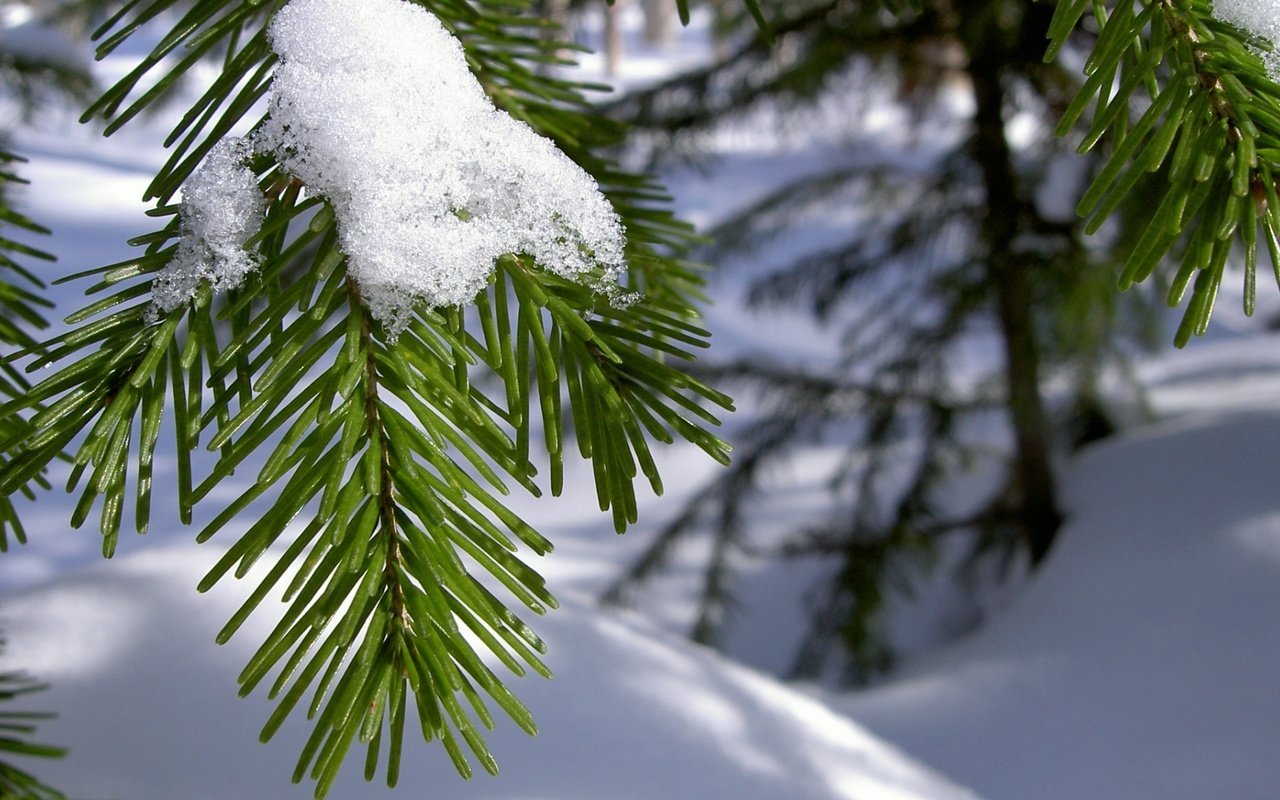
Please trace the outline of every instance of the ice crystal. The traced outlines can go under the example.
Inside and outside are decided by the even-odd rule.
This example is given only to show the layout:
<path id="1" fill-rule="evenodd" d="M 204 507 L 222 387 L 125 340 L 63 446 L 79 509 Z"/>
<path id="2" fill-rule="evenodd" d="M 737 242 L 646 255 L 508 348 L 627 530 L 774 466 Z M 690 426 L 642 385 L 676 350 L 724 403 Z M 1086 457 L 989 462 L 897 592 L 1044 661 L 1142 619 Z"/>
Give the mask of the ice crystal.
<path id="1" fill-rule="evenodd" d="M 153 302 L 158 310 L 168 312 L 188 301 L 196 292 L 202 282 L 207 280 L 215 290 L 235 288 L 242 283 L 246 274 L 257 267 L 257 259 L 244 245 L 258 231 L 266 205 L 253 172 L 244 165 L 250 149 L 241 139 L 227 139 L 216 145 L 186 183 L 179 215 L 180 235 L 177 252 L 167 267 L 158 274 L 153 284 Z"/>
<path id="2" fill-rule="evenodd" d="M 429 11 L 399 0 L 292 0 L 277 16 L 269 30 L 271 46 L 281 60 L 274 76 L 268 115 L 247 146 L 255 152 L 272 154 L 284 170 L 331 204 L 337 218 L 339 244 L 370 311 L 394 333 L 405 325 L 415 304 L 440 307 L 466 304 L 484 287 L 502 254 L 527 254 L 548 271 L 602 288 L 613 285 L 623 266 L 623 231 L 616 214 L 594 180 L 549 141 L 493 105 L 468 67 L 460 44 Z M 215 263 L 226 257 L 226 275 L 178 253 L 168 283 L 193 291 L 201 278 L 212 278 L 216 285 L 234 285 L 243 275 L 241 256 L 210 247 Z M 184 190 L 184 202 L 214 189 L 203 184 L 230 180 L 241 186 L 244 167 L 211 160 Z M 236 232 L 252 232 L 246 222 Z"/>
<path id="3" fill-rule="evenodd" d="M 1276 46 L 1280 46 L 1280 0 L 1216 0 L 1213 7 L 1213 14 L 1219 19 L 1248 31 Z M 1280 55 L 1274 50 L 1259 53 L 1266 65 L 1272 80 L 1280 80 Z"/>

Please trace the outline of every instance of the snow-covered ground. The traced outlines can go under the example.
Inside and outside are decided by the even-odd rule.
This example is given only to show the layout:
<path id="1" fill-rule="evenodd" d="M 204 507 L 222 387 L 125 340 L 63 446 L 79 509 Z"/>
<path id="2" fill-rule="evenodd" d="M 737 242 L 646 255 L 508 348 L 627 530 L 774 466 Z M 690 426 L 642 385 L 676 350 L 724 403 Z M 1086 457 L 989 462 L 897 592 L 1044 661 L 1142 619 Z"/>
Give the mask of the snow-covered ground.
<path id="1" fill-rule="evenodd" d="M 512 684 L 542 727 L 533 740 L 510 724 L 487 737 L 503 768 L 500 776 L 461 781 L 439 748 L 412 741 L 397 793 L 363 782 L 354 762 L 333 790 L 334 799 L 417 796 L 429 785 L 434 797 L 573 800 L 731 797 L 758 800 L 967 800 L 975 796 L 917 764 L 820 702 L 634 618 L 603 614 L 586 598 L 561 592 L 562 608 L 536 625 L 549 647 L 553 680 L 531 677 Z M 66 759 L 41 765 L 40 773 L 73 796 L 150 800 L 217 800 L 310 797 L 310 785 L 289 785 L 287 776 L 310 730 L 297 718 L 267 745 L 258 745 L 256 733 L 271 707 L 262 697 L 235 699 L 235 677 L 270 624 L 260 618 L 223 648 L 212 645 L 214 634 L 239 605 L 237 585 L 198 597 L 192 588 L 215 558 L 215 548 L 179 545 L 150 548 L 110 564 L 95 566 L 0 602 L 13 660 L 53 683 L 38 703 L 59 711 L 58 721 L 42 726 L 43 737 L 72 749 Z"/>
<path id="2" fill-rule="evenodd" d="M 1280 497 L 1275 492 L 1280 436 L 1277 408 L 1221 410 L 1236 381 L 1205 374 L 1199 393 L 1209 408 L 1141 428 L 1089 451 L 1070 466 L 1064 488 L 1070 519 L 1052 556 L 1007 609 L 972 636 L 914 664 L 887 685 L 868 692 L 827 697 L 840 709 L 992 800 L 1106 798 L 1132 800 L 1275 797 L 1280 778 L 1280 689 Z M 1212 347 L 1224 359 L 1234 358 L 1234 345 Z"/>
<path id="3" fill-rule="evenodd" d="M 490 741 L 504 771 L 463 784 L 436 748 L 414 743 L 397 793 L 362 782 L 352 762 L 332 798 L 400 797 L 682 800 L 698 798 L 890 800 L 1092 800 L 1267 800 L 1280 788 L 1280 495 L 1273 490 L 1280 460 L 1280 340 L 1253 327 L 1227 325 L 1185 352 L 1167 352 L 1137 366 L 1159 419 L 1091 449 L 1064 469 L 1070 519 L 1051 559 L 979 633 L 913 662 L 893 680 L 865 693 L 790 686 L 677 638 L 669 630 L 689 617 L 685 594 L 649 595 L 639 613 L 603 612 L 590 599 L 643 544 L 643 527 L 620 539 L 595 509 L 589 469 L 571 465 L 566 495 L 556 500 L 513 499 L 517 509 L 557 543 L 557 551 L 539 564 L 564 607 L 535 624 L 549 645 L 554 679 L 527 678 L 513 684 L 543 729 L 535 740 L 501 725 Z M 74 797 L 131 800 L 242 800 L 309 796 L 310 788 L 287 783 L 306 725 L 297 719 L 267 746 L 256 741 L 269 707 L 260 695 L 237 700 L 235 678 L 269 620 L 257 618 L 226 647 L 212 641 L 246 587 L 229 582 L 202 596 L 193 587 L 221 545 L 196 546 L 172 513 L 157 518 L 147 539 L 125 539 L 114 562 L 100 563 L 96 533 L 67 529 L 71 501 L 55 492 L 24 508 L 32 544 L 0 556 L 0 620 L 9 644 L 1 665 L 30 670 L 53 686 L 27 703 L 60 715 L 42 726 L 40 739 L 70 746 L 67 758 L 29 766 Z M 56 275 L 124 258 L 126 239 L 147 229 L 137 197 L 162 157 L 158 145 L 168 111 L 105 140 L 57 112 L 17 132 L 16 147 L 33 160 L 22 171 L 34 184 L 19 201 L 30 215 L 55 229 Z M 779 641 L 801 625 L 796 573 L 756 574 L 732 650 L 754 665 L 781 668 Z M 760 182 L 759 161 L 740 151 L 707 176 L 675 175 L 683 207 L 711 214 L 725 186 L 738 203 Z M 641 518 L 655 524 L 713 467 L 687 447 L 673 447 L 661 454 L 669 496 L 643 500 Z M 716 282 L 722 338 L 748 340 L 764 326 L 741 318 L 732 283 Z M 781 520 L 822 499 L 799 461 L 786 499 L 769 511 Z M 631 80 L 659 75 L 664 55 L 640 52 Z M 670 58 L 686 61 L 700 40 L 686 33 Z M 55 290 L 64 310 L 77 303 L 78 286 Z"/>

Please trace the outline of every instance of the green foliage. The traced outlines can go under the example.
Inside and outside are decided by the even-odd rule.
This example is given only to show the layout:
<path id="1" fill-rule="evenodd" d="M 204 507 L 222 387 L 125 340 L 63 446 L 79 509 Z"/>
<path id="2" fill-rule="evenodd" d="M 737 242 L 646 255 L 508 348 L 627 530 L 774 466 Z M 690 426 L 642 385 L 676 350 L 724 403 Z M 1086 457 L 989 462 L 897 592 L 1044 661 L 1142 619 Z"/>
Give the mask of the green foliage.
<path id="1" fill-rule="evenodd" d="M 698 268 L 681 257 L 693 234 L 666 210 L 660 189 L 598 155 L 620 132 L 591 111 L 575 84 L 547 76 L 540 66 L 559 60 L 540 23 L 506 0 L 422 2 L 462 41 L 474 72 L 498 105 L 549 137 L 598 179 L 628 228 L 629 284 L 642 298 L 624 307 L 544 271 L 521 253 L 504 256 L 473 308 L 422 309 L 404 332 L 390 338 L 368 311 L 339 251 L 335 214 L 267 156 L 252 163 L 270 207 L 252 245 L 262 266 L 242 287 L 217 300 L 206 285 L 188 305 L 157 317 L 150 302 L 151 281 L 176 252 L 178 206 L 171 202 L 198 163 L 270 90 L 274 62 L 264 31 L 281 2 L 133 0 L 96 31 L 101 58 L 159 16 L 176 19 L 154 50 L 85 112 L 112 133 L 144 111 L 201 59 L 219 58 L 224 70 L 169 134 L 170 156 L 146 191 L 161 227 L 136 239 L 141 255 L 63 279 L 91 279 L 92 302 L 68 317 L 69 330 L 26 349 L 26 370 L 45 370 L 36 385 L 0 408 L 0 419 L 27 432 L 10 438 L 0 491 L 17 492 L 65 450 L 73 463 L 67 489 L 79 494 L 72 525 L 97 519 L 105 556 L 115 552 L 123 525 L 145 533 L 150 521 L 155 453 L 164 445 L 177 453 L 177 505 L 183 521 L 237 470 L 257 469 L 248 488 L 207 523 L 197 538 L 236 537 L 199 587 L 204 591 L 229 574 L 241 579 L 273 545 L 284 551 L 219 635 L 225 642 L 272 592 L 282 589 L 288 609 L 239 677 L 244 694 L 263 686 L 278 705 L 263 729 L 264 740 L 303 705 L 315 724 L 293 777 L 315 779 L 317 797 L 328 792 L 352 744 L 366 745 L 366 779 L 384 763 L 387 785 L 396 784 L 410 704 L 426 740 L 439 739 L 462 775 L 472 774 L 471 760 L 497 772 L 481 730 L 495 725 L 495 708 L 528 733 L 537 730 L 529 713 L 486 662 L 491 655 L 511 674 L 550 674 L 540 658 L 545 646 L 510 604 L 540 615 L 557 603 L 522 553 L 547 554 L 553 545 L 507 509 L 502 498 L 515 488 L 540 494 L 536 462 L 546 460 L 551 494 L 561 492 L 565 454 L 573 446 L 593 464 L 599 505 L 620 533 L 636 520 L 636 479 L 662 491 L 650 444 L 684 438 L 724 462 L 729 449 L 707 429 L 718 421 L 704 406 L 731 407 L 727 397 L 672 366 L 706 345 L 707 333 L 696 324 Z M 192 454 L 200 445 L 220 454 L 207 474 L 198 476 Z"/>
<path id="2" fill-rule="evenodd" d="M 682 370 L 709 336 L 696 322 L 700 269 L 685 258 L 696 238 L 666 210 L 662 190 L 603 156 L 623 132 L 582 99 L 583 86 L 548 75 L 563 48 L 518 0 L 418 0 L 462 40 L 472 69 L 497 105 L 549 137 L 597 178 L 628 227 L 628 284 L 642 299 L 623 308 L 515 253 L 503 257 L 472 308 L 422 309 L 405 332 L 391 338 L 370 315 L 346 270 L 332 210 L 266 156 L 251 164 L 271 205 L 253 246 L 262 266 L 243 287 L 216 299 L 206 285 L 186 307 L 155 317 L 150 283 L 177 249 L 177 195 L 200 161 L 270 93 L 274 61 L 264 31 L 284 0 L 128 0 L 95 33 L 101 58 L 149 25 L 171 22 L 153 51 L 84 113 L 111 134 L 165 99 L 198 62 L 219 59 L 224 69 L 169 134 L 170 156 L 145 192 L 158 228 L 135 240 L 140 256 L 63 278 L 88 281 L 89 304 L 67 317 L 68 330 L 41 343 L 28 330 L 44 326 L 39 281 L 18 262 L 45 253 L 0 236 L 0 342 L 21 352 L 0 371 L 0 549 L 25 538 L 10 498 L 38 488 L 51 461 L 68 458 L 76 527 L 95 518 L 106 556 L 116 552 L 122 527 L 149 528 L 157 448 L 176 453 L 176 504 L 184 522 L 237 472 L 249 485 L 197 535 L 233 538 L 201 590 L 230 575 L 243 579 L 270 549 L 280 555 L 218 637 L 225 642 L 273 592 L 287 600 L 285 614 L 240 675 L 244 694 L 263 687 L 278 703 L 262 732 L 267 739 L 302 706 L 315 725 L 294 772 L 325 795 L 355 742 L 366 746 L 365 775 L 396 783 L 408 719 L 416 715 L 425 740 L 439 739 L 461 774 L 498 768 L 482 737 L 499 712 L 532 734 L 536 724 L 487 659 L 514 675 L 547 674 L 541 641 L 522 617 L 557 605 L 525 554 L 547 554 L 553 544 L 509 511 L 503 499 L 513 490 L 560 493 L 570 449 L 591 460 L 599 505 L 620 533 L 636 520 L 636 480 L 662 491 L 651 443 L 687 440 L 724 462 L 729 448 L 709 431 L 730 399 L 710 386 L 714 378 L 760 389 L 775 413 L 746 433 L 743 455 L 665 528 L 628 580 L 652 575 L 683 536 L 710 514 L 715 538 L 696 636 L 711 641 L 731 607 L 733 558 L 749 549 L 744 510 L 762 472 L 800 443 L 855 424 L 846 459 L 831 480 L 858 504 L 797 532 L 780 554 L 838 553 L 843 565 L 817 607 L 819 621 L 799 662 L 820 663 L 823 641 L 839 637 L 867 670 L 889 663 L 876 622 L 889 594 L 933 562 L 939 540 L 959 530 L 976 531 L 974 553 L 1009 549 L 1019 499 L 1004 491 L 959 516 L 936 501 L 949 471 L 988 456 L 966 427 L 1000 407 L 999 391 L 957 391 L 945 366 L 954 341 L 989 314 L 997 286 L 982 268 L 1003 245 L 981 227 L 990 210 L 971 190 L 986 167 L 963 141 L 925 173 L 885 161 L 790 184 L 726 224 L 716 257 L 761 244 L 810 209 L 837 201 L 878 208 L 864 236 L 782 265 L 753 288 L 758 302 L 800 302 L 831 321 L 857 293 L 885 298 L 847 328 L 841 366 L 831 376 L 749 361 Z M 1280 204 L 1274 179 L 1280 152 L 1280 94 L 1255 51 L 1264 45 L 1213 19 L 1205 0 L 1063 0 L 1048 18 L 1045 4 L 992 0 L 975 9 L 917 0 L 742 2 L 752 34 L 722 63 L 611 105 L 610 110 L 674 140 L 766 102 L 800 106 L 827 92 L 831 78 L 854 64 L 895 83 L 919 126 L 954 69 L 936 55 L 938 43 L 976 47 L 975 19 L 1006 58 L 1007 103 L 1038 115 L 1066 107 L 1058 132 L 1079 135 L 1093 184 L 1078 198 L 1084 224 L 1047 219 L 1031 196 L 1056 145 L 1044 140 L 1012 165 L 1013 215 L 1033 247 L 1015 253 L 1019 266 L 1036 271 L 1036 338 L 1047 362 L 1072 374 L 1068 413 L 1090 405 L 1099 372 L 1119 342 L 1117 306 L 1099 289 L 1123 249 L 1122 287 L 1159 277 L 1170 253 L 1169 303 L 1188 302 L 1177 343 L 1205 330 L 1232 251 L 1244 250 L 1246 310 L 1253 311 L 1260 236 L 1280 277 Z M 30 106 L 43 80 L 83 92 L 82 73 L 0 57 L 4 81 Z M 55 754 L 25 741 L 25 718 L 0 715 L 0 751 Z M 43 233 L 0 190 L 0 225 Z M 1157 211 L 1132 234 L 1133 207 L 1158 185 Z M 17 675 L 0 676 L 0 701 L 35 688 Z M 1088 51 L 1082 83 L 1054 57 Z M 1102 246 L 1084 241 L 1111 219 L 1118 229 Z M 204 474 L 192 454 L 201 446 L 218 454 Z M 1025 57 L 1049 34 L 1047 63 Z M 907 263 L 917 267 L 908 281 L 885 277 Z M 17 182 L 5 151 L 0 182 Z M 32 781 L 2 765 L 0 780 Z M 42 375 L 30 386 L 15 363 Z"/>
<path id="3" fill-rule="evenodd" d="M 1153 200 L 1151 221 L 1129 255 L 1119 282 L 1123 289 L 1145 280 L 1164 264 L 1166 255 L 1177 253 L 1168 290 L 1169 305 L 1187 304 L 1175 341 L 1180 346 L 1206 331 L 1231 253 L 1243 248 L 1245 312 L 1254 312 L 1260 237 L 1280 281 L 1280 205 L 1275 182 L 1280 170 L 1280 87 L 1268 76 L 1258 49 L 1271 47 L 1212 17 L 1212 3 L 1201 0 L 1123 0 L 1110 8 L 1090 0 L 1060 2 L 1049 34 L 1051 42 L 1046 58 L 1054 58 L 1089 14 L 1099 34 L 1085 67 L 1086 80 L 1057 127 L 1061 134 L 1073 129 L 1090 106 L 1093 114 L 1080 147 L 1088 151 L 1106 138 L 1113 144 L 1107 162 L 1079 203 L 1079 212 L 1089 218 L 1088 230 L 1096 231 L 1136 187 L 1151 185 L 1143 176 L 1159 171 L 1164 177 Z"/>
<path id="4" fill-rule="evenodd" d="M 49 230 L 18 210 L 12 200 L 14 188 L 28 183 L 17 174 L 16 166 L 26 161 L 11 150 L 5 132 L 0 132 L 0 345 L 5 356 L 17 350 L 39 349 L 32 332 L 48 326 L 42 312 L 53 305 L 43 294 L 46 285 L 24 265 L 30 260 L 50 262 L 54 256 L 22 240 L 49 234 Z M 23 673 L 11 671 L 0 674 L 0 757 L 0 797 L 27 800 L 63 800 L 64 796 L 26 771 L 8 762 L 8 757 L 61 757 L 65 751 L 61 748 L 32 742 L 36 722 L 53 715 L 9 710 L 11 702 L 46 688 Z M 30 118 L 44 102 L 83 99 L 92 84 L 86 71 L 66 65 L 0 49 L 0 90 L 7 102 L 16 103 L 23 117 Z M 22 545 L 28 539 L 12 499 L 16 493 L 32 498 L 36 490 L 49 488 L 41 472 L 33 473 L 0 496 L 0 553 L 9 550 L 10 538 Z M 0 403 L 21 398 L 30 387 L 22 374 L 7 359 L 0 362 Z M 30 429 L 24 419 L 7 416 L 0 420 L 0 442 L 8 443 L 29 435 Z"/>

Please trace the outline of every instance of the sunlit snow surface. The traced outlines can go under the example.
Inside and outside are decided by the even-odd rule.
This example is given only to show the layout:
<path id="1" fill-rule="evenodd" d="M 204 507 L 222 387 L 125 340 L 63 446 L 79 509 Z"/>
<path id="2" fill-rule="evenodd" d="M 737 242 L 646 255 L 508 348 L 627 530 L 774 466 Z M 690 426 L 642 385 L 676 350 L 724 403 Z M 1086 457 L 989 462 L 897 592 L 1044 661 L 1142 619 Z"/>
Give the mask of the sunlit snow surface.
<path id="1" fill-rule="evenodd" d="M 974 800 L 975 796 L 924 769 L 816 701 L 635 619 L 610 617 L 570 594 L 562 608 L 536 625 L 548 643 L 555 679 L 511 679 L 542 728 L 536 740 L 503 723 L 488 739 L 502 766 L 501 776 L 461 781 L 438 746 L 410 740 L 398 794 L 362 782 L 357 758 L 332 792 L 337 800 L 386 797 L 541 798 L 548 800 L 643 800 L 721 797 L 748 800 Z M 291 786 L 287 779 L 308 732 L 305 721 L 293 720 L 270 745 L 257 744 L 257 731 L 271 708 L 261 696 L 237 700 L 235 678 L 271 621 L 257 617 L 224 648 L 212 644 L 213 636 L 245 596 L 245 586 L 231 585 L 200 596 L 192 587 L 215 556 L 214 547 L 158 547 L 0 601 L 12 659 L 54 684 L 38 704 L 60 711 L 58 720 L 41 726 L 45 738 L 70 746 L 72 755 L 60 762 L 37 765 L 41 773 L 72 796 L 137 800 L 248 800 L 310 797 L 311 786 Z"/>
<path id="2" fill-rule="evenodd" d="M 992 800 L 1110 798 L 1129 800 L 1189 800 L 1274 797 L 1280 782 L 1280 689 L 1280 492 L 1280 411 L 1189 415 L 1144 429 L 1088 452 L 1069 470 L 1065 490 L 1070 518 L 1050 559 L 1009 608 L 974 636 L 925 660 L 878 690 L 838 698 L 835 705 Z"/>

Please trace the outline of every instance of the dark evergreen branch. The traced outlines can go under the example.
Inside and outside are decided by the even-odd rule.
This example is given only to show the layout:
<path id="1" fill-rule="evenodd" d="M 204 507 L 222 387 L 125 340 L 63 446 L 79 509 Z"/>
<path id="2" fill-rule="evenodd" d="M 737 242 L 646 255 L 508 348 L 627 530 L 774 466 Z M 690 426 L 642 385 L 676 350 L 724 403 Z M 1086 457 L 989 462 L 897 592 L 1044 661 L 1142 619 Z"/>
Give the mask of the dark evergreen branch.
<path id="1" fill-rule="evenodd" d="M 1121 248 L 1151 212 L 1137 195 L 1120 204 L 1106 238 L 1086 242 L 1083 224 L 1042 203 L 1066 142 L 1033 130 L 1030 143 L 1011 141 L 1008 120 L 1060 115 L 1080 82 L 1063 64 L 1042 64 L 1041 44 L 1054 10 L 1052 4 L 996 0 L 975 3 L 927 2 L 921 15 L 893 19 L 870 4 L 850 4 L 795 31 L 797 43 L 827 26 L 847 25 L 841 71 L 878 76 L 901 90 L 883 100 L 910 112 L 909 131 L 926 132 L 919 110 L 967 88 L 979 109 L 972 119 L 945 118 L 969 129 L 940 152 L 914 150 L 911 138 L 891 152 L 884 142 L 858 142 L 859 151 L 828 170 L 788 182 L 722 222 L 725 239 L 703 251 L 709 260 L 751 255 L 758 267 L 771 240 L 812 227 L 817 245 L 783 257 L 749 287 L 751 303 L 800 306 L 834 328 L 841 344 L 837 359 L 804 371 L 781 368 L 759 357 L 726 364 L 698 364 L 691 370 L 717 385 L 739 385 L 759 396 L 762 421 L 746 432 L 745 458 L 755 437 L 782 430 L 773 452 L 779 460 L 807 441 L 840 446 L 843 459 L 824 476 L 836 497 L 829 520 L 785 533 L 784 553 L 832 552 L 839 560 L 831 582 L 814 591 L 814 627 L 799 660 L 813 667 L 831 662 L 832 644 L 840 644 L 863 678 L 892 662 L 881 621 L 885 604 L 893 594 L 906 595 L 937 557 L 941 538 L 963 536 L 975 559 L 1013 559 L 1026 552 L 1031 504 L 1019 482 L 1023 466 L 1006 451 L 1004 416 L 1022 401 L 1009 399 L 1010 372 L 999 364 L 959 389 L 954 364 L 976 342 L 998 348 L 1014 336 L 1001 321 L 1011 305 L 1022 316 L 1019 336 L 1030 343 L 1043 367 L 1020 372 L 1037 380 L 1063 378 L 1062 388 L 1042 395 L 1047 410 L 1039 433 L 1054 451 L 1107 427 L 1098 405 L 1098 375 L 1124 359 L 1142 326 L 1126 315 L 1142 307 L 1141 296 L 1118 302 L 1110 288 Z M 759 489 L 748 484 L 729 493 L 719 476 L 704 486 L 614 589 L 634 593 L 634 581 L 655 574 L 678 540 L 722 535 L 705 567 L 700 632 L 722 617 L 735 559 L 755 532 L 721 527 L 721 521 L 747 519 L 742 507 Z M 735 118 L 731 83 L 755 45 L 750 42 L 724 62 L 641 97 L 665 121 L 655 99 L 669 88 L 680 136 Z M 977 466 L 996 471 L 998 488 L 959 506 L 945 492 L 956 475 Z M 816 76 L 830 74 L 831 59 L 800 47 L 764 55 Z M 1092 155 L 1075 162 L 1082 176 L 1098 175 L 1106 160 Z M 1097 36 L 1084 30 L 1069 36 L 1073 53 L 1090 48 Z M 831 229 L 832 207 L 851 222 L 847 233 Z M 1015 297 L 992 270 L 1024 281 Z M 1076 415 L 1087 422 L 1076 433 L 1055 426 Z M 946 566 L 963 572 L 966 557 L 955 557 Z M 777 85 L 775 98 L 801 98 Z M 1051 185 L 1054 192 L 1072 191 L 1071 182 Z M 728 93 L 711 92 L 722 80 Z"/>
<path id="2" fill-rule="evenodd" d="M 95 87 L 86 63 L 78 63 L 74 56 L 76 42 L 65 37 L 62 50 L 52 46 L 47 52 L 37 52 L 27 46 L 13 49 L 0 46 L 0 90 L 7 102 L 16 102 L 21 118 L 29 122 L 44 107 L 53 103 L 68 103 L 78 105 L 88 101 Z M 27 24 L 33 27 L 42 27 L 46 24 L 38 20 Z M 10 31 L 9 36 L 17 36 L 24 31 L 18 29 Z"/>
<path id="3" fill-rule="evenodd" d="M 0 131 L 0 347 L 0 404 L 21 396 L 29 386 L 23 377 L 7 360 L 17 351 L 30 349 L 36 345 L 32 332 L 48 326 L 42 312 L 53 305 L 44 295 L 45 283 L 28 267 L 29 261 L 51 262 L 54 256 L 31 244 L 30 237 L 48 235 L 48 229 L 19 211 L 11 201 L 13 186 L 28 183 L 17 174 L 17 166 L 25 161 L 9 147 L 7 131 Z M 23 120 L 29 120 L 45 105 L 55 102 L 83 102 L 93 86 L 86 65 L 75 64 L 59 53 L 36 53 L 21 47 L 15 50 L 0 48 L 0 92 L 6 102 L 15 103 Z M 27 536 L 13 502 L 15 493 L 31 498 L 37 491 L 48 487 L 42 471 L 38 471 L 0 497 L 0 553 L 7 550 L 11 539 L 24 544 Z M 27 427 L 21 419 L 0 419 L 0 442 L 24 435 Z"/>
<path id="4" fill-rule="evenodd" d="M 1263 238 L 1280 277 L 1280 219 L 1275 184 L 1280 152 L 1280 89 L 1269 77 L 1248 36 L 1213 17 L 1211 4 L 1198 0 L 1123 0 L 1108 13 L 1094 17 L 1101 33 L 1086 67 L 1086 81 L 1058 127 L 1063 132 L 1074 126 L 1091 103 L 1095 110 L 1081 149 L 1091 148 L 1106 137 L 1115 143 L 1112 154 L 1079 204 L 1080 213 L 1089 216 L 1089 231 L 1097 230 L 1149 172 L 1161 171 L 1167 176 L 1146 229 L 1130 253 L 1119 284 L 1125 288 L 1148 279 L 1175 248 L 1182 251 L 1167 294 L 1171 306 L 1190 296 L 1175 342 L 1180 346 L 1207 328 L 1229 256 L 1240 245 L 1244 250 L 1246 314 L 1254 311 L 1259 238 Z M 1060 2 L 1050 33 L 1050 58 L 1059 51 L 1086 12 L 1095 11 L 1089 2 Z M 1131 121 L 1131 108 L 1142 109 L 1136 121 Z"/>
<path id="5" fill-rule="evenodd" d="M 770 408 L 783 411 L 792 406 L 797 396 L 812 396 L 831 408 L 850 408 L 872 403 L 890 406 L 925 405 L 936 403 L 939 399 L 935 392 L 917 390 L 910 385 L 891 385 L 873 380 L 860 381 L 848 376 L 794 369 L 764 359 L 741 359 L 731 362 L 702 362 L 689 368 L 691 372 L 717 385 L 733 385 L 757 392 Z M 952 397 L 946 405 L 955 412 L 967 412 L 995 408 L 999 401 L 993 396 L 978 395 L 970 398 Z M 797 415 L 809 413 L 812 407 L 806 402 Z"/>
<path id="6" fill-rule="evenodd" d="M 687 501 L 682 511 L 656 533 L 641 555 L 600 595 L 603 603 L 617 605 L 629 603 L 636 588 L 665 569 L 680 544 L 701 533 L 700 525 L 709 513 L 714 515 L 712 569 L 715 577 L 703 582 L 697 616 L 691 635 L 704 642 L 714 642 L 732 601 L 728 560 L 734 551 L 750 550 L 738 516 L 740 507 L 757 491 L 756 478 L 761 470 L 783 456 L 801 428 L 816 424 L 816 418 L 807 414 L 796 414 L 781 420 L 767 420 L 754 425 L 740 439 L 734 461 Z"/>

